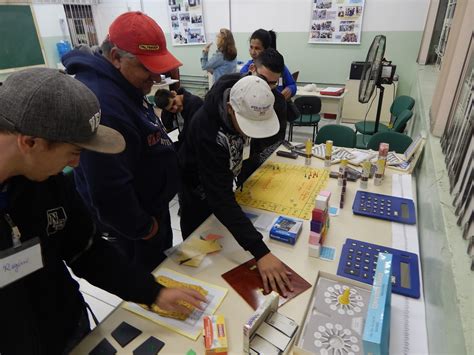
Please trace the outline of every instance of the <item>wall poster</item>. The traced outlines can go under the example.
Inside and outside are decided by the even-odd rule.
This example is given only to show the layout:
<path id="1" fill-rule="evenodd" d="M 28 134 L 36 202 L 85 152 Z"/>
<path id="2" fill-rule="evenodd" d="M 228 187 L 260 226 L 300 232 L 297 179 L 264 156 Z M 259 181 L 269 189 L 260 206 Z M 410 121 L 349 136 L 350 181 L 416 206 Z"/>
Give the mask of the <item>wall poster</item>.
<path id="1" fill-rule="evenodd" d="M 364 6 L 364 0 L 313 0 L 312 3 L 310 32 L 309 39 L 309 43 L 344 44 L 360 44 L 360 39 Z"/>
<path id="2" fill-rule="evenodd" d="M 202 11 L 202 4 L 203 0 L 168 0 L 169 13 L 171 28 L 171 37 L 173 45 L 193 45 L 206 43 L 204 27 L 204 21 Z"/>

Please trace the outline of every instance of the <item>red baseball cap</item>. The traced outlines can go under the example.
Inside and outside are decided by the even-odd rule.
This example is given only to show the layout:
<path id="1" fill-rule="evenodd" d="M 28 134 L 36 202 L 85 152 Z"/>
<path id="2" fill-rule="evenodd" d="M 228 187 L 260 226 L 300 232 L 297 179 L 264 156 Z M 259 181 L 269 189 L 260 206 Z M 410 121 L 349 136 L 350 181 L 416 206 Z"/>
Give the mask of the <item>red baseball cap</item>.
<path id="1" fill-rule="evenodd" d="M 141 12 L 128 12 L 121 15 L 112 23 L 109 29 L 109 40 L 119 48 L 135 55 L 144 66 L 153 73 L 164 73 L 183 65 L 167 49 L 165 36 L 160 26 L 152 18 Z"/>

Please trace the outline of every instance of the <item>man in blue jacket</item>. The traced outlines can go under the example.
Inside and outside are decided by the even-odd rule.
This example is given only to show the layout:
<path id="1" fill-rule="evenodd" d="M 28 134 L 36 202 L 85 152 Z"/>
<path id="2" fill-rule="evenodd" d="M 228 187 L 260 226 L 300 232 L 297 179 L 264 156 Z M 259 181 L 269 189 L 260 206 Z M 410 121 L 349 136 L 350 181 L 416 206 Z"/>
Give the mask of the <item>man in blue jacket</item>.
<path id="1" fill-rule="evenodd" d="M 101 107 L 103 124 L 119 131 L 127 142 L 127 149 L 120 155 L 108 156 L 87 151 L 81 159 L 81 165 L 74 171 L 77 189 L 97 222 L 101 231 L 108 234 L 108 239 L 130 258 L 132 263 L 142 266 L 147 270 L 153 270 L 165 257 L 163 251 L 172 246 L 172 233 L 169 210 L 169 202 L 177 193 L 179 179 L 177 157 L 173 144 L 160 120 L 156 116 L 152 106 L 144 96 L 150 92 L 155 80 L 159 81 L 160 74 L 178 67 L 182 64 L 167 51 L 165 37 L 162 30 L 154 20 L 140 12 L 129 12 L 119 16 L 110 26 L 108 36 L 101 46 L 103 53 L 94 55 L 73 51 L 64 56 L 62 60 L 68 72 L 86 85 L 97 95 Z"/>
<path id="2" fill-rule="evenodd" d="M 66 264 L 80 277 L 126 300 L 160 307 L 172 311 L 189 312 L 177 302 L 184 300 L 200 308 L 203 297 L 193 290 L 160 287 L 151 274 L 132 266 L 102 239 L 72 183 L 61 172 L 66 165 L 73 167 L 78 166 L 81 153 L 84 149 L 105 153 L 120 153 L 125 147 L 124 139 L 117 131 L 100 125 L 101 114 L 97 98 L 86 86 L 58 69 L 32 68 L 11 74 L 0 87 L 0 312 L 2 325 L 0 333 L 0 354 L 35 354 L 46 355 L 67 354 L 90 330 L 86 306 L 77 282 L 71 277 Z"/>

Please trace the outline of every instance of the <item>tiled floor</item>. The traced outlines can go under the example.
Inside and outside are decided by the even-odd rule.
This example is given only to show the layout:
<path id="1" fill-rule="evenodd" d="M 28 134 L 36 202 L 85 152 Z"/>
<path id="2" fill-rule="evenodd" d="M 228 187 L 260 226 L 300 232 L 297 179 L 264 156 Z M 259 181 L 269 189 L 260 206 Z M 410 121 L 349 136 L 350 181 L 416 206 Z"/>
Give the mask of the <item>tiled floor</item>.
<path id="1" fill-rule="evenodd" d="M 83 279 L 77 279 L 79 283 L 81 291 L 83 294 L 86 301 L 90 306 L 100 323 L 122 300 L 118 297 L 94 286 L 93 286 Z M 171 219 L 171 223 L 173 230 L 173 245 L 179 244 L 182 240 L 178 212 L 179 206 L 177 196 L 169 203 Z M 312 127 L 295 127 L 293 133 L 293 141 L 302 143 L 312 136 Z M 320 123 L 319 128 L 327 124 L 334 124 L 333 120 L 323 120 Z M 91 317 L 91 327 L 95 327 L 94 323 Z M 350 124 L 344 124 L 350 127 L 354 129 L 354 126 Z"/>

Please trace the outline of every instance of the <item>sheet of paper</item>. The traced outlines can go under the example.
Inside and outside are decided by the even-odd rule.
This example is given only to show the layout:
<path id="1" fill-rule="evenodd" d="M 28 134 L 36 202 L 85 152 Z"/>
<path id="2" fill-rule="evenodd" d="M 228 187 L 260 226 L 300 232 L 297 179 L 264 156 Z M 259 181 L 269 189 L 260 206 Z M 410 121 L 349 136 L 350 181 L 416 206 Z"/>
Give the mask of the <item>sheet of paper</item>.
<path id="1" fill-rule="evenodd" d="M 419 299 L 410 298 L 392 293 L 391 308 L 392 306 L 391 317 L 390 354 L 428 354 L 427 333 L 426 327 L 425 306 L 424 301 L 421 263 L 419 264 L 420 290 L 421 295 Z M 413 253 L 420 254 L 418 239 L 417 226 L 392 222 L 392 247 L 398 249 L 406 250 Z M 394 174 L 392 177 L 392 195 L 413 199 L 415 198 L 412 189 L 412 175 L 404 175 Z M 402 328 L 400 324 L 404 325 Z"/>
<path id="2" fill-rule="evenodd" d="M 184 321 L 165 317 L 163 317 L 153 312 L 145 310 L 140 306 L 134 303 L 126 302 L 123 307 L 128 310 L 138 314 L 165 327 L 189 338 L 193 340 L 197 339 L 201 333 L 203 328 L 203 317 L 206 315 L 213 315 L 222 302 L 228 291 L 227 289 L 185 275 L 166 268 L 158 269 L 154 274 L 155 277 L 162 275 L 181 282 L 198 285 L 205 289 L 208 293 L 207 297 L 208 301 L 208 304 L 204 311 L 194 310 L 192 314 Z"/>

